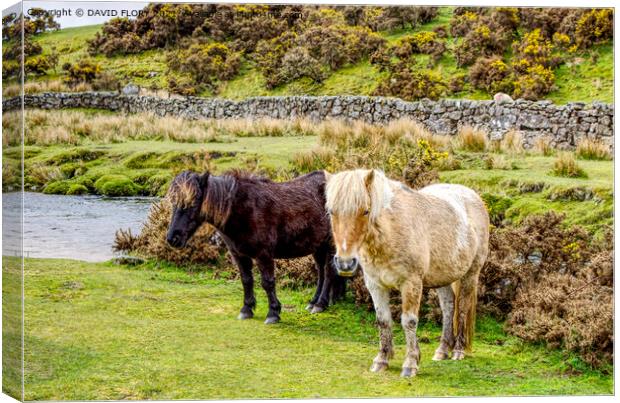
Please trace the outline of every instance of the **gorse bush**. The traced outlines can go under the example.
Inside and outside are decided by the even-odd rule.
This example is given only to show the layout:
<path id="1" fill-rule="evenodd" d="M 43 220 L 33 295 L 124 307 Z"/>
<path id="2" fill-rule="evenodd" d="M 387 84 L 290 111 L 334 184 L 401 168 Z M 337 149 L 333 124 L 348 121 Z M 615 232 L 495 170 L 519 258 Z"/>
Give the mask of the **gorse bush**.
<path id="1" fill-rule="evenodd" d="M 403 62 L 398 62 L 390 67 L 389 74 L 378 86 L 374 94 L 382 96 L 393 96 L 412 101 L 427 98 L 436 100 L 443 96 L 447 91 L 447 84 L 439 74 L 431 70 L 421 70 L 410 64 Z"/>
<path id="2" fill-rule="evenodd" d="M 63 69 L 66 73 L 65 82 L 71 85 L 76 85 L 80 83 L 92 83 L 102 75 L 102 70 L 100 65 L 92 60 L 88 59 L 80 59 L 77 63 L 64 65 Z"/>
<path id="3" fill-rule="evenodd" d="M 212 86 L 219 81 L 225 81 L 234 77 L 237 73 L 240 66 L 240 55 L 230 50 L 225 44 L 219 43 L 211 43 L 205 44 L 197 43 L 193 43 L 185 49 L 170 53 L 167 58 L 169 65 L 173 70 L 190 75 L 196 84 L 203 84 Z"/>
<path id="4" fill-rule="evenodd" d="M 494 56 L 490 58 L 479 58 L 469 70 L 469 80 L 474 88 L 485 90 L 490 93 L 500 92 L 513 93 L 513 75 L 512 68 L 505 63 L 499 56 Z"/>
<path id="5" fill-rule="evenodd" d="M 575 33 L 575 43 L 582 48 L 586 48 L 596 43 L 607 40 L 613 39 L 613 9 L 595 9 L 584 12 L 577 22 Z"/>
<path id="6" fill-rule="evenodd" d="M 318 19 L 326 19 L 326 25 L 315 26 L 310 24 L 303 24 L 299 32 L 286 31 L 277 37 L 259 42 L 254 57 L 258 68 L 266 79 L 267 87 L 272 88 L 305 76 L 316 82 L 320 82 L 332 72 L 348 64 L 357 62 L 363 58 L 368 57 L 382 46 L 385 40 L 375 33 L 364 27 L 353 27 L 345 24 L 342 16 L 334 11 L 320 9 L 309 15 L 308 20 L 312 21 L 314 15 L 319 15 Z"/>

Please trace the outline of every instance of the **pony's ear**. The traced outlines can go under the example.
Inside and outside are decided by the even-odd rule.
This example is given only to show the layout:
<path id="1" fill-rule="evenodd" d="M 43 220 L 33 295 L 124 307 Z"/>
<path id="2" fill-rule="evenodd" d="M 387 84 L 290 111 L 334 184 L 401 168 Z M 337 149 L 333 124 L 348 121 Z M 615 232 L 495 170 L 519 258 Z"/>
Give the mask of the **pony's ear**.
<path id="1" fill-rule="evenodd" d="M 325 176 L 326 182 L 329 181 L 332 176 L 333 175 L 326 170 L 325 170 L 323 171 Z"/>
<path id="2" fill-rule="evenodd" d="M 365 184 L 367 189 L 370 189 L 372 185 L 375 175 L 375 170 L 373 169 L 371 169 L 369 173 L 366 175 L 365 180 Z"/>
<path id="3" fill-rule="evenodd" d="M 206 188 L 208 185 L 208 180 L 210 175 L 211 174 L 207 171 L 197 177 L 200 185 L 202 189 Z"/>

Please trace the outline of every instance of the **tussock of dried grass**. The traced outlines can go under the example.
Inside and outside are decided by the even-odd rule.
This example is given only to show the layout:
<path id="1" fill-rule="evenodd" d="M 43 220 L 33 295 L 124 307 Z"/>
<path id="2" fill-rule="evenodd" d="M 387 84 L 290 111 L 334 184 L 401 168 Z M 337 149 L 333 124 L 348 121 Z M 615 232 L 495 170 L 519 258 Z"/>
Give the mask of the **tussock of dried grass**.
<path id="1" fill-rule="evenodd" d="M 462 126 L 459 130 L 455 140 L 455 146 L 460 149 L 473 152 L 483 152 L 487 149 L 488 137 L 487 133 L 482 130 L 469 126 Z"/>
<path id="2" fill-rule="evenodd" d="M 535 140 L 533 148 L 535 152 L 543 156 L 549 156 L 553 155 L 554 151 L 553 147 L 551 145 L 551 139 L 548 137 L 539 137 Z"/>
<path id="3" fill-rule="evenodd" d="M 517 131 L 513 130 L 508 130 L 504 135 L 500 143 L 500 149 L 504 152 L 510 154 L 519 154 L 524 151 L 523 146 L 523 137 L 521 133 Z"/>
<path id="4" fill-rule="evenodd" d="M 580 167 L 575 159 L 574 153 L 566 152 L 560 152 L 554 162 L 552 173 L 557 176 L 576 178 L 587 178 L 587 173 Z"/>
<path id="5" fill-rule="evenodd" d="M 602 142 L 601 141 L 584 138 L 578 142 L 575 153 L 577 158 L 591 160 L 612 160 L 613 156 L 610 147 Z"/>

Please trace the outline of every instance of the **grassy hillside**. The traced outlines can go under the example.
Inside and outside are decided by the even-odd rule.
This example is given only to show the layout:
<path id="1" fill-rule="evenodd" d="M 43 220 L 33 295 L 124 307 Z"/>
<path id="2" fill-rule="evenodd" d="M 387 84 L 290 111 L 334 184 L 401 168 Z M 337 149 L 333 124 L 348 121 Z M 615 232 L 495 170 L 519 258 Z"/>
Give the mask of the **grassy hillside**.
<path id="1" fill-rule="evenodd" d="M 204 91 L 201 96 L 219 96 L 232 99 L 240 99 L 252 96 L 271 95 L 333 95 L 340 94 L 371 95 L 385 74 L 380 72 L 366 60 L 339 69 L 321 83 L 314 83 L 305 77 L 270 90 L 266 88 L 264 78 L 250 61 L 244 60 L 239 74 L 231 80 L 221 83 L 216 92 Z M 571 101 L 595 101 L 613 102 L 613 44 L 604 44 L 566 56 L 566 62 L 556 70 L 555 89 L 545 97 L 559 104 Z M 113 73 L 123 82 L 134 82 L 144 87 L 166 88 L 169 77 L 176 75 L 167 68 L 164 50 L 150 50 L 142 53 L 110 57 L 99 55 L 93 58 L 106 70 Z M 39 35 L 33 39 L 42 45 L 46 54 L 54 46 L 60 55 L 59 66 L 66 62 L 73 63 L 86 56 L 86 40 L 93 37 L 101 25 L 63 29 Z M 443 7 L 435 19 L 414 29 L 401 29 L 380 34 L 392 43 L 404 36 L 419 31 L 428 31 L 439 26 L 449 26 L 453 8 Z M 432 70 L 447 80 L 457 75 L 468 73 L 468 68 L 458 68 L 452 51 L 448 50 Z M 493 95 L 472 88 L 467 83 L 462 91 L 450 96 L 455 98 L 488 99 Z M 48 75 L 33 80 L 43 80 L 56 79 L 61 71 L 59 67 L 55 73 L 50 71 Z M 429 55 L 415 55 L 419 66 L 426 66 Z M 446 43 L 449 49 L 457 40 L 448 35 Z"/>
<path id="2" fill-rule="evenodd" d="M 572 357 L 524 343 L 504 333 L 499 324 L 487 318 L 479 318 L 473 355 L 463 361 L 432 362 L 430 358 L 438 342 L 440 328 L 423 323 L 418 331 L 423 358 L 418 376 L 412 380 L 400 380 L 399 373 L 404 353 L 404 337 L 399 325 L 395 329 L 396 355 L 389 370 L 381 374 L 370 373 L 368 369 L 377 348 L 377 331 L 374 326 L 374 315 L 358 308 L 347 300 L 319 315 L 309 315 L 304 308 L 313 290 L 278 289 L 283 306 L 282 323 L 265 327 L 262 320 L 266 314 L 266 300 L 262 291 L 257 290 L 258 306 L 255 320 L 239 321 L 236 317 L 242 298 L 241 283 L 235 280 L 214 279 L 209 270 L 189 273 L 165 265 L 133 267 L 116 266 L 110 263 L 94 264 L 68 260 L 28 259 L 25 266 L 26 400 L 216 399 L 247 398 L 395 397 L 422 396 L 609 394 L 613 393 L 613 377 L 594 371 L 569 372 L 566 364 Z"/>

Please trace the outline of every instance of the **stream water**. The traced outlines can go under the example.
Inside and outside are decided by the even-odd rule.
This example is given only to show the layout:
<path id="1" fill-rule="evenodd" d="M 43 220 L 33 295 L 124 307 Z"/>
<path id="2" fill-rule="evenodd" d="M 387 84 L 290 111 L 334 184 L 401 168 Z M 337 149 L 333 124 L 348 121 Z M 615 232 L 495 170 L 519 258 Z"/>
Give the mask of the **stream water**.
<path id="1" fill-rule="evenodd" d="M 96 196 L 65 196 L 26 192 L 23 199 L 24 205 L 24 227 L 23 248 L 25 257 L 48 258 L 66 258 L 90 261 L 106 261 L 114 256 L 112 248 L 116 230 L 130 228 L 134 234 L 138 233 L 147 216 L 150 206 L 157 198 L 147 197 L 111 198 Z M 19 205 L 22 199 L 19 193 L 3 193 L 3 255 L 15 255 L 20 246 L 19 229 Z"/>

